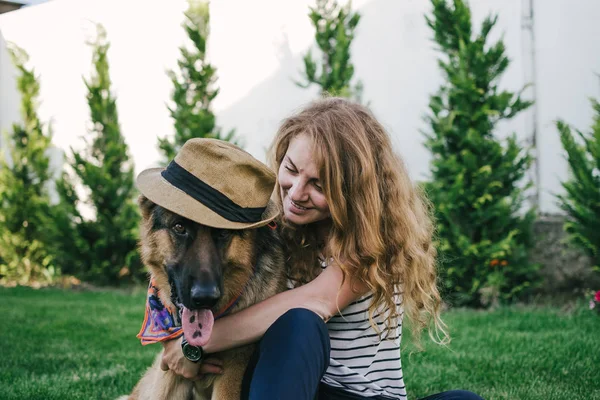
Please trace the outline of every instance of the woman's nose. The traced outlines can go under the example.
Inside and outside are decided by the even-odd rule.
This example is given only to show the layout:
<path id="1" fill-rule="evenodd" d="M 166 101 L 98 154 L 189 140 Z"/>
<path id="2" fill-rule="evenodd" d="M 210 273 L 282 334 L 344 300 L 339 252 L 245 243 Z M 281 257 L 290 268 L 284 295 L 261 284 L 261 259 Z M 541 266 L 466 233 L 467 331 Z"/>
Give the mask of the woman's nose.
<path id="1" fill-rule="evenodd" d="M 308 200 L 308 193 L 306 190 L 306 185 L 305 185 L 300 181 L 296 181 L 298 182 L 294 182 L 294 183 L 289 191 L 289 194 L 291 199 L 296 202 L 302 202 Z"/>

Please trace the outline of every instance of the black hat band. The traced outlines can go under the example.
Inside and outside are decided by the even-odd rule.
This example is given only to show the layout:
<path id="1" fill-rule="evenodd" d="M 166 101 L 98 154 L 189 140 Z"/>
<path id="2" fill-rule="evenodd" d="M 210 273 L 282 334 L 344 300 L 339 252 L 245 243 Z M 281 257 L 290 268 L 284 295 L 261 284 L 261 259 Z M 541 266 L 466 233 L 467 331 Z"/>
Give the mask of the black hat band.
<path id="1" fill-rule="evenodd" d="M 161 172 L 162 177 L 170 183 L 207 207 L 222 217 L 232 222 L 249 223 L 253 223 L 260 222 L 266 207 L 244 208 L 235 203 L 225 195 L 192 174 L 179 165 L 175 161 L 171 161 L 167 168 Z"/>

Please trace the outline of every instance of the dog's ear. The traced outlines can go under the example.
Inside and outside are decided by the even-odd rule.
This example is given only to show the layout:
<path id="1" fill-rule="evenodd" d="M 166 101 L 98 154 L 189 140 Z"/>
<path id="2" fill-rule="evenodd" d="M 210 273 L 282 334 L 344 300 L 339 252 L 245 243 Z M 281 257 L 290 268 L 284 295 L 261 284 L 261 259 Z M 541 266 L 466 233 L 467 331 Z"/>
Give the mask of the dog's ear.
<path id="1" fill-rule="evenodd" d="M 153 210 L 156 206 L 156 204 L 143 195 L 138 196 L 138 203 L 143 218 L 147 220 L 151 217 L 151 214 Z"/>

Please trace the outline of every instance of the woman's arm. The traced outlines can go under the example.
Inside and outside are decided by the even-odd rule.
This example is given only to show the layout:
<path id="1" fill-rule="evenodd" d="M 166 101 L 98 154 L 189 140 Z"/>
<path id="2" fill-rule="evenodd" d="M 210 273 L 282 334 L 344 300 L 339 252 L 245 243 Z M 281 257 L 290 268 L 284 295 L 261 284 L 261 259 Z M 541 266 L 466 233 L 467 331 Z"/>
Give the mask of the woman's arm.
<path id="1" fill-rule="evenodd" d="M 366 285 L 347 279 L 343 280 L 343 273 L 339 266 L 334 263 L 323 270 L 317 278 L 303 286 L 281 293 L 239 312 L 222 318 L 215 322 L 210 340 L 203 348 L 205 352 L 210 353 L 219 352 L 258 341 L 275 320 L 292 308 L 306 308 L 316 313 L 326 321 L 368 291 Z"/>

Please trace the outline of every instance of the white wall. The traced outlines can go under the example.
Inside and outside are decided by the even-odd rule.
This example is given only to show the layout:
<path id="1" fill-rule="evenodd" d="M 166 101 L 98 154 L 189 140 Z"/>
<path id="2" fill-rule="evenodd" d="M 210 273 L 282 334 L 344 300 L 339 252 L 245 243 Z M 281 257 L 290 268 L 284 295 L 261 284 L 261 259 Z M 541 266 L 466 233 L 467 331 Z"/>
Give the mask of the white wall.
<path id="1" fill-rule="evenodd" d="M 70 147 L 80 148 L 83 144 L 81 138 L 86 134 L 89 114 L 83 77 L 88 77 L 92 69 L 91 59 L 92 53 L 86 42 L 94 37 L 95 23 L 102 23 L 106 28 L 111 45 L 108 55 L 114 94 L 117 98 L 121 126 L 138 171 L 155 162 L 158 154 L 156 150 L 156 138 L 172 132 L 171 122 L 164 103 L 168 100 L 171 84 L 164 71 L 176 66 L 178 51 L 177 47 L 186 36 L 180 26 L 185 5 L 182 1 L 171 1 L 168 8 L 160 8 L 165 2 L 133 0 L 56 0 L 0 16 L 0 31 L 7 41 L 15 42 L 30 54 L 30 64 L 39 75 L 41 84 L 39 113 L 42 120 L 52 122 L 55 145 L 67 151 Z M 16 93 L 6 93 L 1 93 L 2 104 L 7 103 L 11 109 L 18 100 Z M 0 129 L 7 129 L 6 121 L 18 117 L 14 116 L 0 119 Z M 0 82 L 12 79 L 1 75 Z"/>
<path id="2" fill-rule="evenodd" d="M 13 122 L 17 122 L 19 113 L 19 97 L 16 86 L 16 71 L 12 63 L 7 49 L 7 45 L 0 29 L 0 148 L 2 148 L 4 138 L 2 132 L 9 128 Z"/>
<path id="3" fill-rule="evenodd" d="M 117 96 L 121 125 L 138 171 L 157 163 L 156 137 L 173 133 L 173 128 L 165 104 L 169 99 L 171 84 L 164 71 L 177 65 L 178 47 L 186 39 L 180 24 L 185 1 L 129 0 L 55 0 L 0 16 L 0 34 L 8 41 L 14 41 L 30 53 L 32 65 L 41 76 L 41 119 L 53 121 L 55 144 L 62 149 L 81 146 L 80 136 L 85 135 L 88 113 L 82 75 L 88 76 L 91 68 L 91 53 L 84 40 L 93 32 L 93 21 L 105 24 L 111 44 L 109 58 L 114 91 Z M 234 128 L 245 138 L 246 148 L 261 160 L 282 118 L 314 97 L 318 89 L 306 90 L 294 86 L 293 79 L 299 79 L 303 55 L 313 44 L 313 31 L 307 16 L 309 0 L 284 1 L 276 0 L 218 0 L 211 3 L 212 34 L 209 46 L 210 59 L 218 70 L 220 93 L 214 104 L 219 124 L 225 129 Z M 423 20 L 430 3 L 425 0 L 355 0 L 352 5 L 363 14 L 352 50 L 357 76 L 365 85 L 364 97 L 392 135 L 395 147 L 405 159 L 414 179 L 425 179 L 428 175 L 429 154 L 422 146 L 423 115 L 427 112 L 428 96 L 437 90 L 441 81 L 430 31 Z M 560 191 L 560 180 L 568 175 L 553 121 L 559 116 L 584 130 L 591 124 L 591 110 L 587 97 L 600 95 L 600 82 L 592 72 L 600 72 L 600 54 L 596 38 L 600 37 L 600 2 L 596 0 L 535 0 L 535 27 L 537 118 L 542 211 L 557 211 L 550 193 Z M 492 38 L 503 37 L 512 63 L 501 82 L 504 88 L 518 90 L 523 87 L 528 72 L 532 66 L 521 15 L 530 0 L 470 0 L 477 25 L 490 12 L 498 13 L 500 19 Z M 6 129 L 18 115 L 17 95 L 0 39 L 0 129 Z M 499 127 L 499 136 L 514 132 L 525 141 L 531 134 L 532 110 Z"/>
<path id="4" fill-rule="evenodd" d="M 541 198 L 542 209 L 556 210 L 553 193 L 563 192 L 559 182 L 569 178 L 567 164 L 562 152 L 559 136 L 555 126 L 555 121 L 560 118 L 585 132 L 589 132 L 593 117 L 590 96 L 600 100 L 600 31 L 600 0 L 536 0 L 536 14 L 537 90 L 539 138 L 538 147 L 541 154 L 540 167 L 542 189 Z"/>

